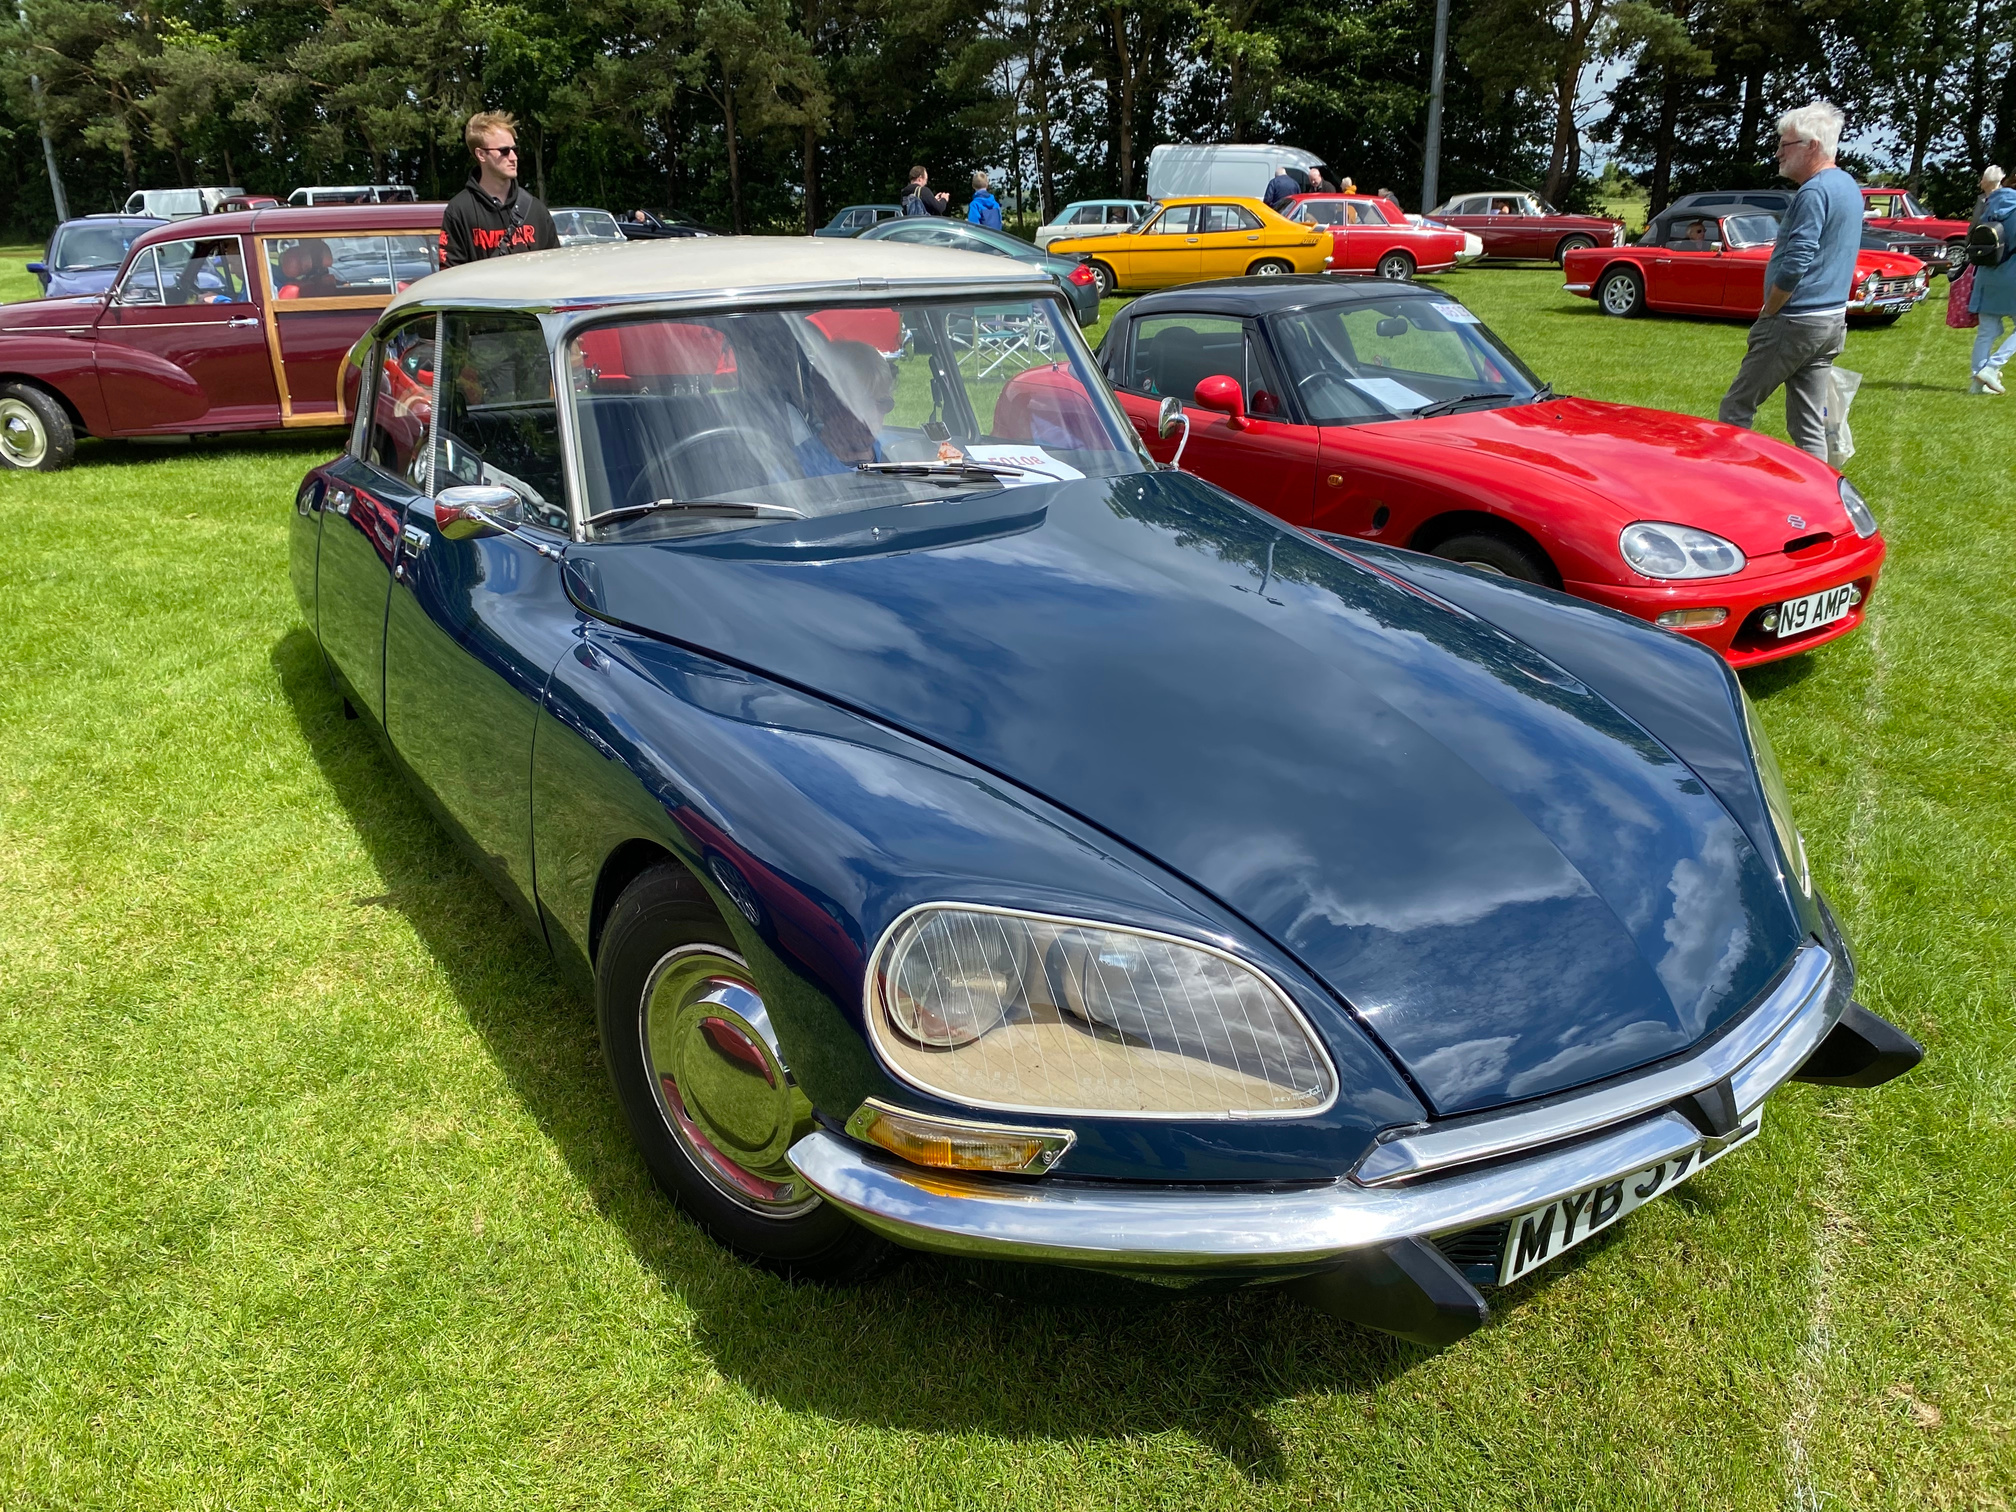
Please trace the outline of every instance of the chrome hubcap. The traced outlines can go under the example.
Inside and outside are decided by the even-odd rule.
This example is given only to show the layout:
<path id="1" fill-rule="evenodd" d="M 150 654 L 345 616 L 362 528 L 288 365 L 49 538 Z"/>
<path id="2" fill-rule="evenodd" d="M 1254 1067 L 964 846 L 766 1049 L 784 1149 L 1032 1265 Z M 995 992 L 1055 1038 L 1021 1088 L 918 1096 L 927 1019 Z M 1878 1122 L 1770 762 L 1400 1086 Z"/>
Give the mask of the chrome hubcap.
<path id="1" fill-rule="evenodd" d="M 672 951 L 654 967 L 644 991 L 641 1031 L 646 1065 L 668 1128 L 707 1179 L 725 1196 L 749 1212 L 771 1219 L 795 1217 L 817 1206 L 821 1199 L 790 1167 L 785 1152 L 812 1124 L 811 1102 L 794 1085 L 780 1057 L 766 1008 L 744 961 L 722 948 L 703 945 Z"/>
<path id="2" fill-rule="evenodd" d="M 1606 308 L 1614 313 L 1626 313 L 1632 308 L 1636 294 L 1628 280 L 1616 277 L 1604 285 L 1603 302 Z"/>
<path id="3" fill-rule="evenodd" d="M 1379 268 L 1380 275 L 1389 280 L 1398 280 L 1406 277 L 1406 264 L 1398 259 L 1390 259 Z"/>
<path id="4" fill-rule="evenodd" d="M 16 398 L 0 399 L 0 453 L 10 465 L 21 468 L 37 467 L 46 455 L 48 440 L 39 417 L 29 405 Z"/>

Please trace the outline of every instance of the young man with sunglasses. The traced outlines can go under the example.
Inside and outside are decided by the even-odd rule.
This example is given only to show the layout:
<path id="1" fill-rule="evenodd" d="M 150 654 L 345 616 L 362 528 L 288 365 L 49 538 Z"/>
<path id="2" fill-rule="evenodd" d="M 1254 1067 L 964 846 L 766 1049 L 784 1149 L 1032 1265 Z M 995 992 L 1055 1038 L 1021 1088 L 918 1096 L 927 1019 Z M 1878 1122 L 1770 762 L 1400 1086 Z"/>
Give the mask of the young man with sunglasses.
<path id="1" fill-rule="evenodd" d="M 439 265 L 444 268 L 512 253 L 556 248 L 560 243 L 551 217 L 543 204 L 520 187 L 516 122 L 508 112 L 480 112 L 469 118 L 464 136 L 477 165 L 464 188 L 450 201 L 444 211 L 439 246 Z"/>

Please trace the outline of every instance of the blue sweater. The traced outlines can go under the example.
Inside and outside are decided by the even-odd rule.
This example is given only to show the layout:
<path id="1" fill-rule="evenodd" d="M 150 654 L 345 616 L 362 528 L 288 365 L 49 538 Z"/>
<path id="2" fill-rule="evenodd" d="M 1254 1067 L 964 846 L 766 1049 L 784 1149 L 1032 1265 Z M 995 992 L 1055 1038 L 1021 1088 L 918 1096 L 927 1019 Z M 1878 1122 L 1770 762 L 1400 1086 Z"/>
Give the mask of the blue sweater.
<path id="1" fill-rule="evenodd" d="M 2012 256 L 1998 267 L 1976 267 L 1970 309 L 1981 315 L 2016 316 L 2016 256 Z M 1997 189 L 1988 199 L 1980 215 L 1984 221 L 1999 223 L 2003 230 L 2005 246 L 2016 248 L 2016 189 L 2005 186 Z"/>
<path id="2" fill-rule="evenodd" d="M 1792 292 L 1780 313 L 1797 315 L 1844 311 L 1852 290 L 1864 217 L 1863 196 L 1851 175 L 1834 167 L 1813 176 L 1800 187 L 1782 221 L 1767 271 L 1767 286 Z"/>

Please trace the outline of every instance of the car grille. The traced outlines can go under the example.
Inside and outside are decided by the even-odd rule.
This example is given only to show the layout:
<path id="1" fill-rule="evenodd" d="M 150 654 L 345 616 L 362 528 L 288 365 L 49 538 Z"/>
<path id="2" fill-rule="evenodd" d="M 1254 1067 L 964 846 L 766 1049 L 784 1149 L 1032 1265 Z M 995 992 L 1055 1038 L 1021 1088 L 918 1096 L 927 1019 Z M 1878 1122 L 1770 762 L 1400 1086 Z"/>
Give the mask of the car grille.
<path id="1" fill-rule="evenodd" d="M 1917 293 L 1915 279 L 1911 277 L 1872 280 L 1869 289 L 1869 296 L 1877 300 L 1911 296 Z"/>
<path id="2" fill-rule="evenodd" d="M 1475 1285 L 1495 1284 L 1502 1254 L 1510 1227 L 1509 1222 L 1499 1222 L 1445 1236 L 1433 1241 L 1445 1257 Z"/>

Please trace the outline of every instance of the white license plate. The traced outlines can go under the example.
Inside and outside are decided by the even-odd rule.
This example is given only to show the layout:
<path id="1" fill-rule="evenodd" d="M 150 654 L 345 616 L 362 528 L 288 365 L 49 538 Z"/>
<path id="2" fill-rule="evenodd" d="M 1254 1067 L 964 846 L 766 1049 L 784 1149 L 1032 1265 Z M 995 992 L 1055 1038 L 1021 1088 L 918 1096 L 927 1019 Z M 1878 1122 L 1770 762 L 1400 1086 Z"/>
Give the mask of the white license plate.
<path id="1" fill-rule="evenodd" d="M 1722 1140 L 1708 1142 L 1672 1159 L 1639 1170 L 1615 1180 L 1589 1187 L 1518 1216 L 1511 1221 L 1501 1259 L 1498 1279 L 1500 1286 L 1511 1282 L 1593 1236 L 1756 1136 L 1761 1126 L 1761 1105 L 1733 1134 Z"/>
<path id="2" fill-rule="evenodd" d="M 1839 620 L 1847 616 L 1859 600 L 1852 583 L 1787 601 L 1779 606 L 1776 636 L 1783 638 L 1802 633 Z"/>

